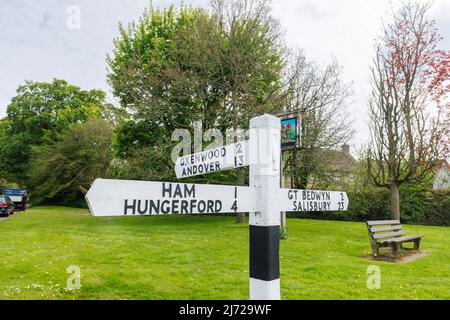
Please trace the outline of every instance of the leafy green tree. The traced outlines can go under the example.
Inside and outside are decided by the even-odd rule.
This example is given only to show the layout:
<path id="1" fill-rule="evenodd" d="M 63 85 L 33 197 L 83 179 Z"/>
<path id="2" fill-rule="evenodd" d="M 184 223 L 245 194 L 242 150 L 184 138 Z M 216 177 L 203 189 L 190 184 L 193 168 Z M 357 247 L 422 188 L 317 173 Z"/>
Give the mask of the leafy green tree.
<path id="1" fill-rule="evenodd" d="M 106 177 L 113 158 L 111 143 L 112 139 L 112 127 L 108 121 L 100 119 L 92 119 L 82 123 L 76 124 L 56 135 L 55 142 L 33 147 L 29 173 L 29 186 L 33 191 L 33 202 L 49 202 L 64 204 L 78 204 L 96 178 Z"/>
<path id="2" fill-rule="evenodd" d="M 0 176 L 4 179 L 11 181 L 16 181 L 23 182 L 25 178 L 26 167 L 29 157 L 29 146 L 31 143 L 31 139 L 25 133 L 12 135 L 8 132 L 9 123 L 8 119 L 2 119 L 0 122 Z"/>
<path id="3" fill-rule="evenodd" d="M 0 123 L 0 165 L 4 177 L 11 181 L 16 181 L 21 184 L 26 183 L 27 168 L 31 155 L 31 147 L 49 143 L 55 140 L 57 134 L 74 124 L 85 122 L 90 118 L 102 116 L 104 109 L 105 92 L 97 90 L 85 91 L 76 86 L 70 85 L 65 81 L 55 79 L 51 83 L 27 81 L 25 85 L 19 87 L 15 96 L 7 108 L 7 117 Z"/>
<path id="4" fill-rule="evenodd" d="M 109 67 L 108 78 L 115 96 L 119 98 L 121 106 L 128 111 L 132 111 L 132 119 L 134 123 L 145 120 L 149 129 L 158 127 L 170 133 L 177 127 L 189 127 L 191 115 L 196 113 L 195 104 L 189 101 L 189 95 L 185 93 L 185 100 L 180 95 L 172 96 L 178 90 L 183 91 L 182 80 L 177 81 L 177 68 L 176 57 L 173 52 L 175 45 L 175 35 L 182 27 L 194 19 L 195 15 L 201 14 L 202 11 L 189 8 L 183 8 L 178 11 L 173 7 L 162 11 L 153 9 L 146 11 L 137 23 L 133 22 L 126 28 L 119 26 L 120 36 L 114 42 L 115 48 L 112 56 L 107 59 Z M 126 132 L 130 128 L 130 124 L 126 125 Z M 184 85 L 188 85 L 187 80 Z"/>
<path id="5" fill-rule="evenodd" d="M 280 87 L 283 62 L 277 26 L 267 11 L 266 1 L 248 1 L 249 6 L 245 6 L 239 1 L 226 1 L 215 1 L 211 11 L 197 8 L 185 7 L 178 9 L 172 7 L 162 10 L 152 8 L 137 21 L 132 23 L 126 28 L 120 26 L 120 36 L 116 39 L 113 55 L 108 58 L 109 70 L 108 78 L 114 93 L 120 100 L 121 106 L 131 113 L 130 121 L 119 129 L 121 138 L 117 142 L 119 151 L 124 151 L 120 144 L 135 144 L 154 145 L 154 134 L 143 136 L 131 127 L 145 128 L 160 135 L 164 134 L 170 136 L 175 128 L 191 128 L 194 121 L 201 120 L 205 129 L 219 127 L 224 133 L 227 128 L 247 128 L 250 117 L 266 112 L 273 111 L 274 105 L 270 95 Z"/>
<path id="6" fill-rule="evenodd" d="M 131 158 L 143 153 L 143 149 L 149 148 L 170 163 L 170 151 L 166 145 L 173 131 L 178 128 L 193 128 L 193 121 L 202 121 L 203 129 L 218 128 L 225 134 L 226 129 L 248 128 L 250 118 L 260 114 L 273 112 L 282 104 L 277 94 L 281 88 L 281 75 L 284 65 L 284 48 L 281 44 L 278 25 L 270 15 L 267 1 L 249 1 L 221 0 L 212 2 L 212 7 L 209 11 L 193 7 L 170 8 L 162 10 L 152 8 L 137 21 L 132 23 L 126 28 L 120 25 L 120 36 L 116 39 L 114 53 L 108 58 L 109 70 L 108 78 L 114 93 L 120 100 L 122 108 L 130 112 L 130 119 L 118 128 L 114 144 L 117 154 L 122 158 L 134 162 Z M 161 165 L 165 161 L 155 161 L 149 164 L 148 171 L 165 173 L 167 165 Z M 242 169 L 236 177 L 238 185 L 246 182 Z"/>

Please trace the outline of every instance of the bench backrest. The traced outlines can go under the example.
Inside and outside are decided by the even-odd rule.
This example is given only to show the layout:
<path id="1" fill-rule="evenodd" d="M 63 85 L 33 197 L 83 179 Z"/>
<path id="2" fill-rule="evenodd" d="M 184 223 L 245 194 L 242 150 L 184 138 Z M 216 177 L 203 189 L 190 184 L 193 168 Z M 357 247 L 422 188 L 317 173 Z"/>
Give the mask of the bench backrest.
<path id="1" fill-rule="evenodd" d="M 366 222 L 369 234 L 372 240 L 376 241 L 380 239 L 399 237 L 405 235 L 405 232 L 401 229 L 403 228 L 399 220 L 383 220 L 381 221 L 368 221 Z"/>

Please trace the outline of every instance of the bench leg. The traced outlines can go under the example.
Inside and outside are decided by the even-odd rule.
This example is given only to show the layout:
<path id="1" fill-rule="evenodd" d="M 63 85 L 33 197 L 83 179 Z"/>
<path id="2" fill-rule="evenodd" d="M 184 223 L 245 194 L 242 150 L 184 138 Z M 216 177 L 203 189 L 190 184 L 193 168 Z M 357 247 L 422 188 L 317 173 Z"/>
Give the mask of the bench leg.
<path id="1" fill-rule="evenodd" d="M 370 241 L 372 248 L 373 255 L 376 257 L 379 256 L 379 247 L 378 243 L 377 243 L 371 239 L 370 240 Z"/>
<path id="2" fill-rule="evenodd" d="M 420 239 L 415 239 L 414 242 L 414 250 L 419 250 L 419 246 L 420 246 L 421 239 L 419 238 Z"/>
<path id="3" fill-rule="evenodd" d="M 397 259 L 398 254 L 400 245 L 399 243 L 394 243 L 390 246 L 392 246 L 392 253 L 394 258 Z"/>
<path id="4" fill-rule="evenodd" d="M 369 228 L 368 227 L 369 233 L 369 240 L 371 244 L 373 254 L 375 257 L 379 256 L 379 246 L 377 242 L 373 239 L 373 235 L 371 233 Z"/>
<path id="5" fill-rule="evenodd" d="M 379 248 L 377 244 L 373 244 L 372 246 L 373 252 L 373 253 L 377 258 L 379 255 Z"/>

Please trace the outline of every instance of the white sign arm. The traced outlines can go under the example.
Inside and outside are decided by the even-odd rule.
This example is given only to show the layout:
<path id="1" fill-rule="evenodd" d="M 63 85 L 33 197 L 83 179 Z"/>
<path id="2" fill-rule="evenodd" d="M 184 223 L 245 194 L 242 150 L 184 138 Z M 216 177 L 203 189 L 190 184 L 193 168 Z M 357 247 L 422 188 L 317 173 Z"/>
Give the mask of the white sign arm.
<path id="1" fill-rule="evenodd" d="M 178 158 L 175 165 L 175 171 L 178 179 L 227 170 L 240 167 L 248 166 L 249 162 L 248 141 L 243 141 L 237 143 L 213 149 L 207 150 L 201 152 Z"/>
<path id="2" fill-rule="evenodd" d="M 167 182 L 156 182 L 96 179 L 86 197 L 91 213 L 95 216 L 125 216 L 171 214 L 199 214 L 226 213 L 258 211 L 257 188 L 215 185 L 193 184 L 186 184 Z"/>
<path id="3" fill-rule="evenodd" d="M 281 211 L 291 211 L 289 212 L 298 211 L 343 211 L 347 210 L 349 201 L 346 193 L 338 191 L 305 190 L 291 189 L 280 189 L 280 194 L 279 192 Z"/>

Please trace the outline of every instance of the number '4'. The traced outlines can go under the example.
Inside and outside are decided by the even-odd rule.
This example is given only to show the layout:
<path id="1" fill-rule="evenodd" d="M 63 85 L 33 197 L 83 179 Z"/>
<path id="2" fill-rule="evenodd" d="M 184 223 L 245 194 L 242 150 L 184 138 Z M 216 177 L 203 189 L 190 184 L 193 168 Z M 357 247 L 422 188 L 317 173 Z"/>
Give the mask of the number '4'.
<path id="1" fill-rule="evenodd" d="M 237 212 L 238 209 L 237 204 L 237 200 L 235 200 L 231 208 L 231 210 L 234 210 L 232 211 Z"/>

